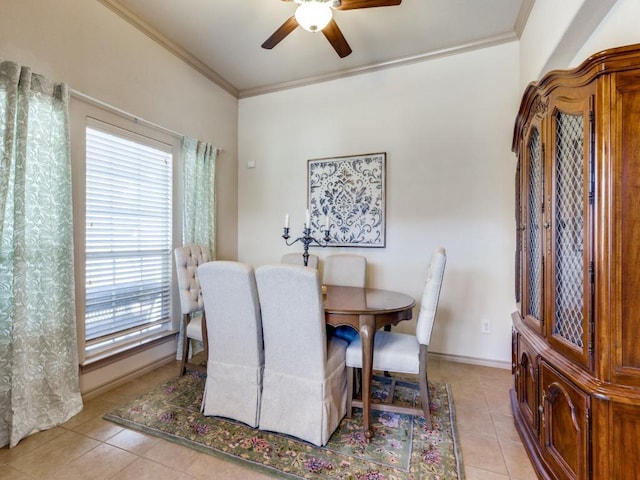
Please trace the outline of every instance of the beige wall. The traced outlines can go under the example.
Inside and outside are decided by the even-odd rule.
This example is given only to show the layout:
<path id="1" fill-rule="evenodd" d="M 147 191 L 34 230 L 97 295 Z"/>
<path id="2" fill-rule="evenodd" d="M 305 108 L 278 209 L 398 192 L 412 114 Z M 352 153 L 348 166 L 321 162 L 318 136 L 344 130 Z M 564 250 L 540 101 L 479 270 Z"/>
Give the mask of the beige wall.
<path id="1" fill-rule="evenodd" d="M 640 19 L 640 0 L 618 0 L 607 16 L 577 53 L 570 66 L 575 66 L 594 53 L 607 49 L 618 46 L 640 43 L 640 28 L 638 28 L 638 19 Z"/>
<path id="2" fill-rule="evenodd" d="M 431 351 L 506 363 L 510 358 L 510 312 L 514 309 L 513 290 L 514 226 L 514 185 L 515 159 L 510 150 L 512 129 L 518 98 L 518 44 L 514 42 L 487 49 L 247 99 L 239 100 L 239 259 L 255 265 L 277 262 L 283 253 L 300 250 L 299 246 L 287 248 L 280 237 L 285 213 L 290 213 L 293 233 L 299 233 L 305 212 L 307 159 L 375 152 L 387 152 L 387 246 L 383 249 L 313 249 L 321 257 L 339 251 L 365 254 L 370 262 L 369 286 L 399 290 L 419 299 L 431 250 L 442 244 L 448 251 L 448 261 Z M 492 334 L 481 334 L 481 320 L 491 320 Z M 414 323 L 404 323 L 399 329 L 413 331 Z M 249 162 L 255 162 L 255 169 L 245 168 Z"/>
<path id="3" fill-rule="evenodd" d="M 520 71 L 521 91 L 530 82 L 536 80 L 544 73 L 546 64 L 554 51 L 560 43 L 568 27 L 585 0 L 535 0 L 535 4 L 530 14 L 520 42 Z"/>
<path id="4" fill-rule="evenodd" d="M 599 50 L 627 43 L 628 37 L 638 36 L 638 29 L 632 24 L 638 9 L 638 0 L 540 0 L 536 0 L 520 40 L 520 87 L 522 92 L 527 84 L 540 78 L 549 71 L 555 69 L 564 69 L 579 63 L 592 53 Z M 591 44 L 594 32 L 605 30 L 618 33 L 607 36 L 607 40 L 600 42 L 601 48 L 585 53 L 585 45 Z M 613 11 L 629 11 L 630 17 L 624 18 L 618 14 L 614 17 Z M 617 32 L 620 28 L 628 34 Z M 612 39 L 617 36 L 617 40 Z"/>
<path id="5" fill-rule="evenodd" d="M 237 253 L 237 100 L 205 78 L 116 15 L 96 0 L 2 0 L 0 7 L 0 58 L 15 61 L 57 81 L 63 81 L 75 90 L 148 121 L 183 134 L 213 143 L 223 148 L 218 163 L 218 254 L 220 258 L 236 259 Z M 117 364 L 81 375 L 82 392 L 91 391 L 110 381 L 123 379 L 175 351 L 175 345 L 171 344 L 141 353 Z"/>

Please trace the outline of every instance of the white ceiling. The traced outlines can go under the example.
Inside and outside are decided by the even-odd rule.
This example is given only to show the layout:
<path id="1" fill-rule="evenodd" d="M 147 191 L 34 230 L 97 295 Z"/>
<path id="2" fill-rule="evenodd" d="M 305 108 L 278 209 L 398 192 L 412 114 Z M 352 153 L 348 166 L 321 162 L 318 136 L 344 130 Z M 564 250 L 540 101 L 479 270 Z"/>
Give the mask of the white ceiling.
<path id="1" fill-rule="evenodd" d="M 298 27 L 272 50 L 262 49 L 261 44 L 295 11 L 296 3 L 274 0 L 98 0 L 175 53 L 232 94 L 240 98 L 298 85 L 334 78 L 515 40 L 519 37 L 535 0 L 403 0 L 399 6 L 334 11 L 334 17 L 354 53 L 341 59 L 321 33 L 310 33 Z"/>

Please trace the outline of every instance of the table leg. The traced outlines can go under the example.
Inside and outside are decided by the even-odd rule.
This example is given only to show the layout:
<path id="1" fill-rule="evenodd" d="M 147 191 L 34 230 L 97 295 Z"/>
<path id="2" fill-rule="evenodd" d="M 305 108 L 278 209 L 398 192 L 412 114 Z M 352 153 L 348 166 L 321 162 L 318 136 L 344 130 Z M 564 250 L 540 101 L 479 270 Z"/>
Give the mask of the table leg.
<path id="1" fill-rule="evenodd" d="M 373 349 L 375 330 L 375 319 L 374 315 L 365 315 L 363 314 L 358 317 L 360 326 L 359 333 L 361 338 L 362 348 L 362 400 L 363 410 L 364 432 L 365 436 L 368 442 L 373 436 L 373 431 L 370 425 L 370 398 L 373 363 Z"/>

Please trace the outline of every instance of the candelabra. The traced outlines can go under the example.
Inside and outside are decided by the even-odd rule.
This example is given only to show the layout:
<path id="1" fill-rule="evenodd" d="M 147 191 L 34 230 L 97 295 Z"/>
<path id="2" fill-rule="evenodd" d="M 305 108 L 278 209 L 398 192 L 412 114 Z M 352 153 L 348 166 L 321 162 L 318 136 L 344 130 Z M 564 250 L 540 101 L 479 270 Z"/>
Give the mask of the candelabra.
<path id="1" fill-rule="evenodd" d="M 303 255 L 304 266 L 308 266 L 308 259 L 309 255 L 308 250 L 310 245 L 315 244 L 325 248 L 330 240 L 330 232 L 328 224 L 324 232 L 324 239 L 323 237 L 324 244 L 312 236 L 311 235 L 311 229 L 308 222 L 304 227 L 302 236 L 297 238 L 289 243 L 290 236 L 289 233 L 290 228 L 287 226 L 284 227 L 284 232 L 282 236 L 287 246 L 291 246 L 298 242 L 302 242 L 304 250 Z"/>

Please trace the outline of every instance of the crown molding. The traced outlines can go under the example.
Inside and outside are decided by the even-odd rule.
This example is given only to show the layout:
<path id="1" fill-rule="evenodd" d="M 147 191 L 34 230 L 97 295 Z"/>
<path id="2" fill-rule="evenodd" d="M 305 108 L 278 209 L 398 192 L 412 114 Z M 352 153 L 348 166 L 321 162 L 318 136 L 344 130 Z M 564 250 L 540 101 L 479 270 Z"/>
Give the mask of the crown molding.
<path id="1" fill-rule="evenodd" d="M 97 0 L 101 3 L 156 42 L 217 85 L 221 88 L 237 98 L 239 93 L 237 88 L 222 77 L 196 57 L 177 44 L 173 42 L 150 25 L 141 19 L 131 10 L 117 0 Z"/>
<path id="2" fill-rule="evenodd" d="M 531 12 L 535 3 L 535 0 L 523 0 L 523 1 L 514 26 L 514 30 L 518 38 L 521 38 L 523 32 Z"/>
<path id="3" fill-rule="evenodd" d="M 484 39 L 430 52 L 385 62 L 381 62 L 338 72 L 303 78 L 298 80 L 248 89 L 240 90 L 238 96 L 239 99 L 300 87 L 366 73 L 370 73 L 387 69 L 463 53 L 490 47 L 519 40 L 515 32 L 489 37 Z"/>

